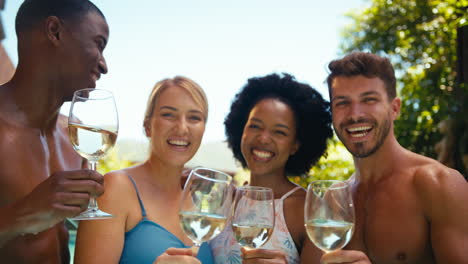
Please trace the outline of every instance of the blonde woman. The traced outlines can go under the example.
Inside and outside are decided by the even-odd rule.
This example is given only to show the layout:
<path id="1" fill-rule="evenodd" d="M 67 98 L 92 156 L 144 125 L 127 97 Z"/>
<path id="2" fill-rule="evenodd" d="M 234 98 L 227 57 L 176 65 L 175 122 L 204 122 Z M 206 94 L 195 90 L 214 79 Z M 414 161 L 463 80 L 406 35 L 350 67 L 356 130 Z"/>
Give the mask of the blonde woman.
<path id="1" fill-rule="evenodd" d="M 189 248 L 193 243 L 184 234 L 179 224 L 178 209 L 182 191 L 180 182 L 184 164 L 191 159 L 199 148 L 205 128 L 208 112 L 207 99 L 201 87 L 188 78 L 178 76 L 172 79 L 165 79 L 156 84 L 149 98 L 144 120 L 144 130 L 151 143 L 149 158 L 139 165 L 105 174 L 105 194 L 98 199 L 99 207 L 115 216 L 109 220 L 81 221 L 78 231 L 75 258 L 75 263 L 152 263 L 169 248 Z M 207 244 L 203 244 L 197 257 L 202 263 L 212 263 L 211 249 Z M 192 262 L 196 260 L 187 256 Z"/>

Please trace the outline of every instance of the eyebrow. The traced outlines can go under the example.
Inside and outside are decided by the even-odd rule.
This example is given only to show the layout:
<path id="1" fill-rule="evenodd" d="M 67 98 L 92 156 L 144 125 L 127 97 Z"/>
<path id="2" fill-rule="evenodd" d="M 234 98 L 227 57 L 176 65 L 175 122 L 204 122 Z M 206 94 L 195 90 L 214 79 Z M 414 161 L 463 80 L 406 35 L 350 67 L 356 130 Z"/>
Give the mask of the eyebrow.
<path id="1" fill-rule="evenodd" d="M 369 92 L 365 92 L 361 94 L 360 93 L 360 97 L 362 97 L 372 95 L 380 96 L 380 94 L 378 92 L 374 91 L 367 91 Z"/>
<path id="2" fill-rule="evenodd" d="M 333 101 L 342 99 L 342 100 L 350 98 L 346 96 L 335 96 L 337 97 L 333 97 L 331 100 L 332 103 Z"/>
<path id="3" fill-rule="evenodd" d="M 358 96 L 361 97 L 363 97 L 371 95 L 380 96 L 380 94 L 378 92 L 374 91 L 370 91 L 362 93 Z M 344 100 L 349 98 L 349 96 L 335 96 L 337 97 L 333 97 L 331 101 L 332 102 L 336 100 Z"/>
<path id="4" fill-rule="evenodd" d="M 178 111 L 178 109 L 174 107 L 170 106 L 162 106 L 158 109 L 160 110 L 164 110 L 165 109 L 173 111 Z M 189 110 L 188 112 L 192 113 L 196 113 L 203 114 L 203 112 L 199 110 Z"/>
<path id="5" fill-rule="evenodd" d="M 276 124 L 275 127 L 277 127 L 284 128 L 289 130 L 290 129 L 289 126 L 282 124 Z M 254 118 L 249 119 L 252 121 L 255 121 L 261 123 L 262 123 L 264 122 L 259 119 L 254 117 Z"/>

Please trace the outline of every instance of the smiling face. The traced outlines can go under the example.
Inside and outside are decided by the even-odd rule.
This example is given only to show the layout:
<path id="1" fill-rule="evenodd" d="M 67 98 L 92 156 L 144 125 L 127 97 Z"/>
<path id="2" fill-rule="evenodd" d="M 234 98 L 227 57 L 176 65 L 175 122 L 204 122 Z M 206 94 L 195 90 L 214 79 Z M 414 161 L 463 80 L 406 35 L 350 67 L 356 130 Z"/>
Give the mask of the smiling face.
<path id="1" fill-rule="evenodd" d="M 145 130 L 147 135 L 151 141 L 151 155 L 163 163 L 170 164 L 174 166 L 182 166 L 193 157 L 200 145 L 205 128 L 205 115 L 200 105 L 196 104 L 190 94 L 184 89 L 177 86 L 170 86 L 161 91 L 156 99 L 152 116 L 145 125 Z"/>
<path id="2" fill-rule="evenodd" d="M 244 128 L 241 143 L 241 151 L 249 169 L 253 175 L 280 174 L 283 175 L 285 171 L 285 165 L 290 156 L 298 150 L 299 145 L 296 140 L 296 125 L 293 111 L 288 105 L 276 99 L 263 99 L 256 104 L 251 110 Z"/>
<path id="3" fill-rule="evenodd" d="M 331 90 L 331 99 L 333 124 L 336 134 L 346 147 L 355 157 L 364 158 L 374 154 L 384 143 L 390 132 L 393 132 L 393 122 L 399 113 L 400 101 L 397 97 L 389 102 L 385 87 L 384 82 L 378 78 L 367 78 L 358 74 L 358 76 L 346 77 L 340 76 L 333 79 Z"/>
<path id="4" fill-rule="evenodd" d="M 104 18 L 96 12 L 91 11 L 80 19 L 70 20 L 64 21 L 64 31 L 61 36 L 63 40 L 62 58 L 64 67 L 63 66 L 64 75 L 75 90 L 86 88 L 96 88 L 96 81 L 100 78 L 101 74 L 107 73 L 107 65 L 103 53 L 109 37 L 109 28 Z"/>

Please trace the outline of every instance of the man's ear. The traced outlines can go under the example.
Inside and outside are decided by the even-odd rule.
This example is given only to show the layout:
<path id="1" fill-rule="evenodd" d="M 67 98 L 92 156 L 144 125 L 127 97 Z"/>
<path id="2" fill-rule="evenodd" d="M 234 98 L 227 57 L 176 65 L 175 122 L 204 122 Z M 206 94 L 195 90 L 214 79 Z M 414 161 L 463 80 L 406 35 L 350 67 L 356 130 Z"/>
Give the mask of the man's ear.
<path id="1" fill-rule="evenodd" d="M 55 16 L 50 16 L 46 18 L 45 25 L 45 32 L 48 40 L 52 42 L 54 45 L 58 45 L 58 44 L 61 39 L 63 32 L 63 24 L 62 20 Z"/>
<path id="2" fill-rule="evenodd" d="M 401 107 L 401 99 L 397 97 L 396 97 L 392 100 L 391 104 L 392 112 L 392 116 L 393 120 L 396 120 L 400 113 Z"/>

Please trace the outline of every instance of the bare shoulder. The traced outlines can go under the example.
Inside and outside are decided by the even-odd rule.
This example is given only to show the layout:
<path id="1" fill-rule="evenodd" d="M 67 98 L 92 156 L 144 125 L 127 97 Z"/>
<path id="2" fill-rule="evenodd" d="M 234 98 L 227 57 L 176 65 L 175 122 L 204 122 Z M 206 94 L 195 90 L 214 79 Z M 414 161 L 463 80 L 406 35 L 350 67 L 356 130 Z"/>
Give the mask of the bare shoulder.
<path id="1" fill-rule="evenodd" d="M 411 169 L 412 173 L 412 180 L 414 188 L 425 208 L 429 210 L 431 214 L 438 210 L 444 210 L 450 208 L 450 205 L 454 203 L 463 203 L 468 204 L 468 184 L 464 177 L 459 172 L 444 165 L 432 159 L 418 155 L 417 155 L 414 167 Z"/>
<path id="2" fill-rule="evenodd" d="M 283 211 L 286 217 L 286 220 L 291 220 L 290 224 L 291 223 L 294 223 L 300 225 L 302 229 L 303 223 L 303 214 L 306 195 L 306 191 L 302 188 L 298 189 L 300 190 L 297 190 L 284 200 L 283 209 Z"/>
<path id="3" fill-rule="evenodd" d="M 104 175 L 104 181 L 106 193 L 109 189 L 110 192 L 126 192 L 124 193 L 130 192 L 133 190 L 131 181 L 128 176 L 129 174 L 128 172 L 129 168 L 125 169 L 119 170 L 109 172 Z"/>
<path id="4" fill-rule="evenodd" d="M 422 192 L 427 191 L 441 191 L 445 188 L 460 184 L 462 185 L 466 185 L 466 181 L 461 174 L 457 171 L 442 164 L 435 160 L 425 157 L 418 155 L 417 160 L 412 168 L 413 174 L 413 182 L 415 186 Z"/>

